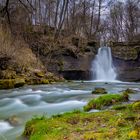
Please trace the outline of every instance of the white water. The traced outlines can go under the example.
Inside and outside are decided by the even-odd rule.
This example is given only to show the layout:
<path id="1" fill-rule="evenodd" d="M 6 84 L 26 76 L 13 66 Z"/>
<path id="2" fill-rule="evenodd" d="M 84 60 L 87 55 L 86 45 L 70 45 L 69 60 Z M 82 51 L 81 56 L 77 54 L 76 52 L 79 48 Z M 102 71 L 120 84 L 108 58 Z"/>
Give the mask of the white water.
<path id="1" fill-rule="evenodd" d="M 100 81 L 111 82 L 109 81 L 113 82 L 111 81 L 116 81 L 116 77 L 117 75 L 115 71 L 115 69 L 113 65 L 112 59 L 111 48 L 109 47 L 101 47 L 98 49 L 98 53 L 92 63 L 93 79 L 93 80 Z"/>
<path id="2" fill-rule="evenodd" d="M 82 109 L 85 104 L 92 98 L 99 96 L 97 95 L 93 95 L 92 96 L 91 91 L 97 87 L 102 87 L 106 89 L 108 93 L 118 93 L 128 88 L 130 88 L 134 90 L 137 90 L 137 93 L 130 96 L 130 101 L 133 100 L 140 100 L 140 83 L 112 83 L 106 84 L 103 82 L 89 82 L 85 81 L 87 82 L 77 82 L 63 83 L 59 83 L 51 85 L 40 85 L 23 87 L 18 89 L 2 90 L 0 90 L 0 140 L 10 140 L 23 139 L 19 137 L 22 135 L 25 126 L 25 122 L 35 116 L 45 115 L 50 116 L 56 114 L 60 114 L 64 112 L 71 111 L 75 109 Z M 12 124 L 9 120 L 12 116 L 16 116 L 17 120 L 17 124 L 16 125 Z M 95 112 L 98 110 L 92 110 Z"/>
<path id="3" fill-rule="evenodd" d="M 11 127 L 9 123 L 4 121 L 0 121 L 0 133 L 3 132 L 4 132 L 13 128 L 12 125 Z"/>

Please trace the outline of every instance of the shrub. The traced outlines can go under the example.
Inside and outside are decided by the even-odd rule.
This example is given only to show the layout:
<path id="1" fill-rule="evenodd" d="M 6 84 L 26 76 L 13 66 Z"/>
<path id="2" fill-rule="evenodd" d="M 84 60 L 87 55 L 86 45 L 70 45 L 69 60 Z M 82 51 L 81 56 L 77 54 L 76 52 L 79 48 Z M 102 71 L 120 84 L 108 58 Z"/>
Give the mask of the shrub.
<path id="1" fill-rule="evenodd" d="M 8 58 L 10 60 L 9 67 L 15 69 L 20 68 L 18 69 L 22 70 L 26 68 L 43 68 L 42 64 L 39 59 L 36 58 L 35 53 L 34 55 L 31 49 L 30 49 L 26 43 L 21 37 L 13 36 L 8 28 L 4 28 L 0 23 L 0 58 Z"/>

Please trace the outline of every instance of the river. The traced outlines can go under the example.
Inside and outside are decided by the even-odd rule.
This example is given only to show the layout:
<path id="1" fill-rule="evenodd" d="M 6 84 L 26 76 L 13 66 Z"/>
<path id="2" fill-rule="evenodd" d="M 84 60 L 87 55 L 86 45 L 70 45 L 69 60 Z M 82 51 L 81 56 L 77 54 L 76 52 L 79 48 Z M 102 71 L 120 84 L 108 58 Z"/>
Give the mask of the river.
<path id="1" fill-rule="evenodd" d="M 20 137 L 24 129 L 24 128 L 26 121 L 36 116 L 45 115 L 50 116 L 54 114 L 62 113 L 67 111 L 71 111 L 75 109 L 82 109 L 83 106 L 92 98 L 96 97 L 98 95 L 92 95 L 91 92 L 96 87 L 101 87 L 106 88 L 107 92 L 116 94 L 119 92 L 128 88 L 130 88 L 137 91 L 137 94 L 132 94 L 130 98 L 131 101 L 140 99 L 140 83 L 124 83 L 120 82 L 114 83 L 105 83 L 99 82 L 101 83 L 93 82 L 78 82 L 72 81 L 74 82 L 64 83 L 60 83 L 49 85 L 23 86 L 25 87 L 15 89 L 5 90 L 1 90 L 0 93 L 0 140 L 13 140 L 20 139 Z M 13 117 L 11 116 L 16 116 L 17 119 L 18 117 L 18 124 L 14 125 L 10 124 L 8 120 L 8 118 Z"/>

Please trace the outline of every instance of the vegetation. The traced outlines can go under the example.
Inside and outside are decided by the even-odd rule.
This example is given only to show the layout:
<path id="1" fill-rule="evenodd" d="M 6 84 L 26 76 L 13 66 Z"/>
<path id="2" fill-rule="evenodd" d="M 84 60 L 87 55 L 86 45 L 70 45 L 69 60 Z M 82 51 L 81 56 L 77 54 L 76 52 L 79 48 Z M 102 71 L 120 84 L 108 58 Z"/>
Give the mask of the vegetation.
<path id="1" fill-rule="evenodd" d="M 54 140 L 66 139 L 75 140 L 89 140 L 93 139 L 100 140 L 104 139 L 105 140 L 111 139 L 112 140 L 118 140 L 139 139 L 140 137 L 139 133 L 140 133 L 139 115 L 140 111 L 139 108 L 132 108 L 125 106 L 127 107 L 123 110 L 119 110 L 115 111 L 116 110 L 103 111 L 96 113 L 87 113 L 76 111 L 77 112 L 67 113 L 63 114 L 54 116 L 50 118 L 43 117 L 33 118 L 31 121 L 27 122 L 23 135 L 25 137 L 30 139 L 31 140 L 47 140 L 45 139 Z M 137 103 L 132 103 L 134 104 L 132 104 L 128 106 L 133 106 Z"/>
<path id="2" fill-rule="evenodd" d="M 88 111 L 92 109 L 101 109 L 106 106 L 108 106 L 119 103 L 119 102 L 128 101 L 128 94 L 106 94 L 108 95 L 104 95 L 97 98 L 93 99 L 90 101 L 89 102 L 85 107 L 84 105 L 84 111 Z"/>
<path id="3" fill-rule="evenodd" d="M 93 57 L 97 51 L 97 46 L 102 42 L 113 44 L 110 42 L 118 42 L 122 41 L 131 42 L 139 41 L 139 26 L 138 22 L 139 16 L 139 0 L 127 0 L 122 2 L 118 1 L 110 0 L 79 0 L 81 1 L 73 0 L 15 0 L 1 0 L 0 3 L 0 72 L 0 79 L 10 79 L 9 76 L 13 77 L 19 73 L 25 75 L 30 72 L 32 81 L 28 83 L 35 83 L 34 81 L 41 81 L 43 80 L 35 80 L 34 75 L 35 74 L 31 74 L 33 70 L 38 69 L 41 71 L 58 73 L 65 70 L 65 68 L 71 69 L 67 66 L 70 61 L 74 60 L 74 61 L 83 56 L 86 59 L 85 55 L 92 53 Z M 129 50 L 131 52 L 129 57 L 133 57 L 132 53 L 133 54 L 139 54 L 139 50 L 135 51 L 137 48 Z M 64 62 L 67 60 L 66 56 L 69 56 L 73 58 L 72 60 L 69 58 L 68 62 Z M 43 83 L 48 83 L 44 79 Z M 8 71 L 9 73 L 4 75 L 3 73 L 7 73 Z M 124 53 L 123 56 L 127 56 Z M 27 77 L 31 77 L 28 74 Z M 73 68 L 74 70 L 77 68 Z M 40 83 L 42 82 L 35 82 Z"/>
<path id="4" fill-rule="evenodd" d="M 118 42 L 123 40 L 128 41 L 134 41 L 135 37 L 139 35 L 138 28 L 139 30 L 138 18 L 139 20 L 139 0 L 113 1 L 115 0 L 83 0 L 79 1 L 71 0 L 55 0 L 51 1 L 47 0 L 46 1 L 42 0 L 27 0 L 23 1 L 19 0 L 16 1 L 12 0 L 2 0 L 0 4 L 1 19 L 6 19 L 9 24 L 11 28 L 15 33 L 13 25 L 19 25 L 15 28 L 21 28 L 22 30 L 27 29 L 32 30 L 32 25 L 39 25 L 44 26 L 44 34 L 52 35 L 56 39 L 63 35 L 69 36 L 74 35 L 79 36 L 83 36 L 88 39 L 99 40 L 103 39 L 103 40 L 107 41 L 108 39 L 112 41 Z"/>

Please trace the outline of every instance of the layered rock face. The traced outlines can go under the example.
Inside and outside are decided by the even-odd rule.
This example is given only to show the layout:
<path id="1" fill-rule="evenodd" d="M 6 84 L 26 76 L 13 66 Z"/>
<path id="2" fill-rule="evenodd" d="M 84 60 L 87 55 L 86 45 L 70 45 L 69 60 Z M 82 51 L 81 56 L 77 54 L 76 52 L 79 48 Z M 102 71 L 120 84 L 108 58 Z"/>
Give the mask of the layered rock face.
<path id="1" fill-rule="evenodd" d="M 97 51 L 99 47 L 95 41 L 88 41 L 86 40 L 82 45 L 81 42 L 81 38 L 76 37 L 68 38 L 66 37 L 61 40 L 56 41 L 52 38 L 44 34 L 44 30 L 41 32 L 35 31 L 33 30 L 32 32 L 25 35 L 24 37 L 26 41 L 35 55 L 39 58 L 47 70 L 51 72 L 56 74 L 61 75 L 66 79 L 71 80 L 90 80 L 92 76 L 91 67 L 91 63 L 97 53 Z M 110 46 L 112 50 L 113 60 L 114 65 L 115 65 L 118 76 L 117 79 L 123 81 L 139 81 L 140 79 L 140 42 L 136 42 L 126 43 L 122 42 L 112 43 Z"/>
<path id="2" fill-rule="evenodd" d="M 62 40 L 63 41 L 56 41 L 55 44 L 53 39 L 51 40 L 45 36 L 41 34 L 37 34 L 35 37 L 35 34 L 30 34 L 28 38 L 27 36 L 27 42 L 35 55 L 40 59 L 43 64 L 47 69 L 49 71 L 56 74 L 64 77 L 65 79 L 70 80 L 89 80 L 91 77 L 91 63 L 97 51 L 96 48 L 96 42 L 94 41 L 88 41 L 87 43 L 87 40 L 82 44 L 81 38 L 75 37 L 70 38 Z"/>
<path id="3" fill-rule="evenodd" d="M 83 53 L 79 52 L 76 53 L 76 49 L 74 52 L 69 48 L 68 48 L 56 55 L 52 57 L 52 58 L 51 62 L 48 63 L 45 58 L 45 57 L 41 59 L 45 65 L 48 69 L 48 71 L 49 71 L 62 75 L 65 79 L 70 80 L 89 80 L 91 77 L 91 63 L 95 55 L 94 47 L 90 46 L 87 46 Z M 74 49 L 77 46 L 73 46 Z"/>
<path id="4" fill-rule="evenodd" d="M 124 81 L 140 81 L 140 42 L 136 42 L 126 43 L 121 42 L 119 43 L 113 43 L 111 47 L 112 49 L 113 58 L 114 64 L 116 68 L 118 75 L 118 79 Z"/>

